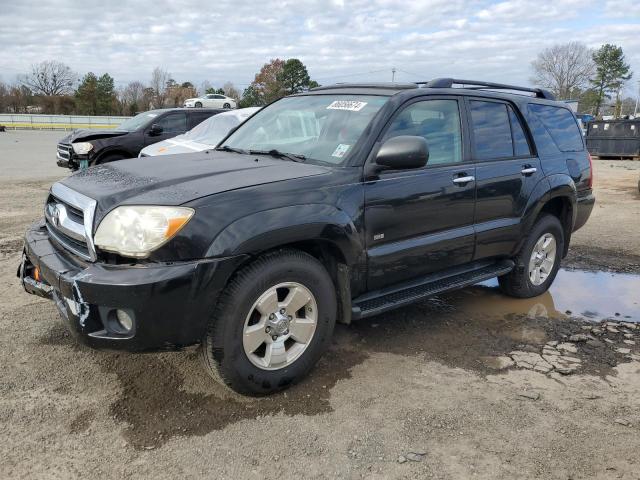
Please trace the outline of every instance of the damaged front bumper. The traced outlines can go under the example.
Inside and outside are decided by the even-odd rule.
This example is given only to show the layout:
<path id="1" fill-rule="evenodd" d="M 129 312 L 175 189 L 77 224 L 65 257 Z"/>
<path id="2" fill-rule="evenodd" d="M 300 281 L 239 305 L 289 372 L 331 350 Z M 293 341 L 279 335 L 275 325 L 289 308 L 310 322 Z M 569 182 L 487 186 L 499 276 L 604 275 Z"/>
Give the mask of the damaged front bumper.
<path id="1" fill-rule="evenodd" d="M 33 225 L 26 233 L 24 252 L 18 274 L 25 290 L 29 293 L 54 300 L 61 315 L 77 338 L 90 347 L 134 351 L 177 349 L 201 341 L 218 296 L 230 275 L 245 258 L 244 256 L 183 262 L 122 265 L 86 262 L 64 250 L 49 236 L 42 220 Z M 132 320 L 133 327 L 125 332 L 118 320 L 118 311 L 126 313 Z"/>

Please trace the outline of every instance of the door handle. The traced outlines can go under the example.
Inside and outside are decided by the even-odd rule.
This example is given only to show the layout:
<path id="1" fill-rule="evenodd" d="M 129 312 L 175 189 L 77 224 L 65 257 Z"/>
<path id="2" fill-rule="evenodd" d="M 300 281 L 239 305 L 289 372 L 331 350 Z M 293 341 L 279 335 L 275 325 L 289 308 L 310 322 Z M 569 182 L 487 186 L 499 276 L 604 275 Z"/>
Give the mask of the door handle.
<path id="1" fill-rule="evenodd" d="M 522 175 L 528 176 L 533 174 L 537 172 L 537 168 L 536 167 L 532 167 L 526 166 L 521 170 Z"/>
<path id="2" fill-rule="evenodd" d="M 456 184 L 463 184 L 471 182 L 475 180 L 475 177 L 473 176 L 464 176 L 460 177 L 457 177 L 453 179 L 453 183 Z"/>

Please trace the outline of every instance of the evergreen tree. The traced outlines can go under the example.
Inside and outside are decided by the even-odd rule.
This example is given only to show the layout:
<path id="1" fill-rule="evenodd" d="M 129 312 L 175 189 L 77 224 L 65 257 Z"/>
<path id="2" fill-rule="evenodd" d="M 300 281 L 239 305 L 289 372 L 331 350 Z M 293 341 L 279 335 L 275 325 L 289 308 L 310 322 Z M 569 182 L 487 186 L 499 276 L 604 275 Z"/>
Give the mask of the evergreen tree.
<path id="1" fill-rule="evenodd" d="M 605 44 L 593 54 L 593 59 L 596 65 L 596 73 L 591 82 L 596 93 L 596 115 L 600 114 L 600 109 L 605 97 L 611 99 L 611 93 L 616 93 L 619 102 L 619 93 L 625 81 L 629 80 L 632 76 L 629 64 L 625 63 L 625 58 L 621 47 L 610 44 Z"/>

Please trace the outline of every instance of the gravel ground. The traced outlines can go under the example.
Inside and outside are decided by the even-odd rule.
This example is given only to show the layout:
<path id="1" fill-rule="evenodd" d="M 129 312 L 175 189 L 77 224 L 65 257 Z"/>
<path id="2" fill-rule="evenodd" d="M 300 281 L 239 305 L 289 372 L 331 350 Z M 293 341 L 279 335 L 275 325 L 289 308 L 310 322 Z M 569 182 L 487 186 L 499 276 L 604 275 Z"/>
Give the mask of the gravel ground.
<path id="1" fill-rule="evenodd" d="M 595 162 L 597 206 L 589 223 L 574 236 L 571 250 L 557 288 L 537 299 L 517 301 L 499 295 L 491 283 L 450 294 L 337 330 L 332 348 L 307 380 L 283 394 L 261 399 L 242 398 L 226 392 L 204 376 L 196 349 L 175 353 L 135 355 L 93 351 L 76 344 L 67 333 L 51 303 L 22 293 L 15 277 L 24 229 L 39 216 L 48 186 L 66 173 L 54 165 L 55 144 L 64 132 L 0 132 L 0 346 L 0 478 L 235 478 L 434 478 L 539 479 L 638 478 L 640 430 L 640 326 L 623 322 L 637 319 L 640 264 L 640 196 L 637 190 L 640 162 L 600 161 Z M 583 306 L 563 307 L 570 286 L 583 293 Z M 612 306 L 616 313 L 604 315 L 598 301 Z"/>

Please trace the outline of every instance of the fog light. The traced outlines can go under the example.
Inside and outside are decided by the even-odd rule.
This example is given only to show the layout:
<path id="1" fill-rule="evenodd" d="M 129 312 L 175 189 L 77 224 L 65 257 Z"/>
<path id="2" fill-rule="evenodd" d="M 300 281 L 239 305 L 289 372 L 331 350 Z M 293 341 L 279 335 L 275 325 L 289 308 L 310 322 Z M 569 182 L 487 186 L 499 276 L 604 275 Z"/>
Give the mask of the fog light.
<path id="1" fill-rule="evenodd" d="M 119 326 L 126 332 L 132 331 L 133 326 L 133 320 L 130 315 L 126 312 L 122 310 L 118 309 L 116 312 L 116 316 Z"/>

